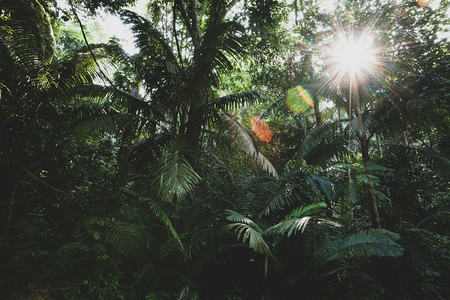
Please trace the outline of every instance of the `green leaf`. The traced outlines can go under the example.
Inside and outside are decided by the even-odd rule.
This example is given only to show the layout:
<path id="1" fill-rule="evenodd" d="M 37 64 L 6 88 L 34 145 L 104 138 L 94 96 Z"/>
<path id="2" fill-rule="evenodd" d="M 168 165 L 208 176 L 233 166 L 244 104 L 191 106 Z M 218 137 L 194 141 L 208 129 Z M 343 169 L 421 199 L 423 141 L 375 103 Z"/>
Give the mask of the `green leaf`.
<path id="1" fill-rule="evenodd" d="M 387 257 L 397 257 L 403 255 L 404 249 L 395 241 L 399 239 L 399 234 L 385 230 L 379 229 L 372 229 L 370 230 L 351 235 L 337 242 L 334 252 L 328 259 L 327 261 L 345 258 L 374 256 Z"/>
<path id="2" fill-rule="evenodd" d="M 152 201 L 148 201 L 149 205 L 155 216 L 159 218 L 166 226 L 173 237 L 178 243 L 180 246 L 183 251 L 184 247 L 179 236 L 170 219 L 167 215 L 157 203 Z"/>
<path id="3" fill-rule="evenodd" d="M 189 163 L 189 162 L 184 159 L 178 151 L 176 151 L 169 155 L 165 164 L 160 169 L 158 172 L 159 176 L 159 192 L 164 201 L 173 201 L 174 198 L 178 200 L 182 199 L 202 180 Z"/>

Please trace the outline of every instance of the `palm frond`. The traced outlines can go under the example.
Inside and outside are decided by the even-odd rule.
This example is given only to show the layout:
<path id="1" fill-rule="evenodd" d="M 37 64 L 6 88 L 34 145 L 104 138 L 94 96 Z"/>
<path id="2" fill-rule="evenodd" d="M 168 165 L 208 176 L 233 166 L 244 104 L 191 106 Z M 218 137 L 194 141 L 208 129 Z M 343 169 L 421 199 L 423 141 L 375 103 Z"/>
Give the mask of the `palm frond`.
<path id="1" fill-rule="evenodd" d="M 291 220 L 289 219 L 296 218 L 300 218 L 306 215 L 311 215 L 316 213 L 327 206 L 325 202 L 321 202 L 319 203 L 315 203 L 305 206 L 300 207 L 291 211 L 283 220 L 284 221 Z"/>
<path id="2" fill-rule="evenodd" d="M 450 211 L 446 210 L 438 210 L 423 218 L 416 226 L 417 227 L 421 227 L 426 224 L 431 222 L 435 222 L 439 220 L 443 220 L 445 223 L 445 220 L 449 220 L 450 215 Z"/>
<path id="3" fill-rule="evenodd" d="M 279 177 L 275 169 L 271 163 L 262 153 L 258 151 L 254 143 L 250 132 L 243 126 L 238 122 L 226 114 L 221 114 L 222 118 L 228 126 L 229 135 L 233 138 L 234 144 L 238 146 L 240 150 L 247 154 L 251 158 L 264 170 L 276 177 Z"/>
<path id="4" fill-rule="evenodd" d="M 64 114 L 72 119 L 76 120 L 75 123 L 74 129 L 79 132 L 97 132 L 101 131 L 108 132 L 115 132 L 120 127 L 127 123 L 131 118 L 130 116 L 120 113 L 119 111 L 108 105 L 102 104 L 96 104 L 84 102 L 77 106 L 66 109 L 62 112 Z"/>
<path id="5" fill-rule="evenodd" d="M 308 182 L 313 189 L 317 194 L 324 194 L 327 200 L 331 203 L 333 200 L 333 191 L 331 182 L 329 179 L 313 174 L 306 178 Z"/>
<path id="6" fill-rule="evenodd" d="M 146 234 L 144 226 L 140 224 L 129 223 L 123 222 L 115 222 L 110 224 L 107 228 L 105 232 L 105 239 L 106 243 L 110 244 L 115 250 L 122 254 L 126 255 L 130 255 L 136 252 L 136 251 L 143 250 L 145 246 L 145 238 Z"/>
<path id="7" fill-rule="evenodd" d="M 437 171 L 447 177 L 450 173 L 450 160 L 436 151 L 432 149 L 403 145 L 396 144 L 392 144 L 388 146 L 387 152 L 398 157 L 403 157 L 406 155 L 410 160 L 414 161 L 418 161 L 424 164 Z"/>
<path id="8" fill-rule="evenodd" d="M 283 221 L 273 226 L 268 229 L 268 232 L 273 234 L 282 235 L 286 234 L 289 238 L 292 234 L 296 234 L 300 231 L 302 234 L 305 229 L 308 223 L 311 219 L 312 217 L 308 216 L 307 217 L 297 218 L 292 219 L 285 221 Z"/>
<path id="9" fill-rule="evenodd" d="M 73 88 L 74 93 L 79 97 L 85 98 L 99 102 L 111 102 L 122 103 L 122 105 L 131 105 L 135 110 L 140 111 L 146 116 L 151 116 L 153 115 L 162 118 L 162 115 L 151 104 L 140 97 L 137 97 L 131 93 L 107 86 L 92 84 L 85 84 L 79 85 Z"/>
<path id="10" fill-rule="evenodd" d="M 101 240 L 108 244 L 116 251 L 125 256 L 129 256 L 145 249 L 145 246 L 147 242 L 145 227 L 141 224 L 117 221 L 110 218 L 90 217 L 82 220 L 82 223 L 87 227 L 88 231 L 93 237 L 94 239 Z"/>
<path id="11" fill-rule="evenodd" d="M 344 151 L 343 144 L 344 146 L 345 141 L 344 137 L 339 134 L 340 121 L 334 121 L 336 122 L 325 123 L 314 127 L 308 134 L 301 145 L 300 152 L 308 163 L 313 164 L 322 163 L 335 155 Z"/>
<path id="12" fill-rule="evenodd" d="M 166 213 L 164 211 L 156 202 L 152 201 L 148 201 L 148 203 L 155 216 L 161 220 L 167 228 L 172 236 L 178 243 L 182 250 L 184 251 L 184 247 L 178 234 L 170 219 Z"/>
<path id="13" fill-rule="evenodd" d="M 397 257 L 403 255 L 404 249 L 396 241 L 401 237 L 397 234 L 386 230 L 378 229 L 373 229 L 361 232 L 347 237 L 341 240 L 336 243 L 331 255 L 327 259 L 328 261 L 346 258 L 366 257 L 370 256 L 389 257 Z"/>
<path id="14" fill-rule="evenodd" d="M 170 201 L 183 199 L 186 195 L 192 191 L 195 186 L 199 183 L 201 179 L 186 159 L 176 150 L 167 157 L 166 161 L 160 169 L 159 168 L 157 179 L 159 182 L 159 192 L 164 201 Z"/>
<path id="15" fill-rule="evenodd" d="M 295 209 L 282 220 L 282 221 L 268 229 L 267 232 L 274 234 L 281 235 L 286 234 L 289 238 L 292 234 L 296 235 L 299 231 L 303 233 L 310 220 L 314 217 L 310 216 L 315 213 L 321 209 L 327 206 L 325 203 L 319 203 L 315 204 L 312 204 Z"/>
<path id="16" fill-rule="evenodd" d="M 358 133 L 358 131 L 364 132 L 366 136 L 370 136 L 375 132 L 377 131 L 380 125 L 379 124 L 377 120 L 371 115 L 367 113 L 365 113 L 361 115 L 361 122 L 356 118 L 352 120 L 351 121 L 347 126 L 346 131 L 348 135 L 348 130 L 350 130 L 352 134 L 353 133 Z"/>
<path id="17" fill-rule="evenodd" d="M 227 217 L 226 218 L 228 221 L 242 223 L 246 224 L 250 226 L 256 230 L 261 233 L 262 231 L 260 227 L 254 221 L 247 217 L 239 213 L 228 209 L 224 211 L 227 213 Z"/>
<path id="18" fill-rule="evenodd" d="M 73 88 L 80 85 L 87 84 L 92 84 L 95 80 L 99 81 L 103 79 L 97 69 L 97 65 L 88 49 L 85 46 L 78 49 L 74 52 L 64 57 L 60 60 L 49 66 L 49 68 L 54 68 L 50 72 L 57 74 L 57 89 L 62 91 L 71 96 L 73 96 Z M 98 63 L 104 61 L 105 55 L 101 53 L 102 45 L 96 44 L 90 45 L 92 51 L 95 55 Z"/>
<path id="19" fill-rule="evenodd" d="M 376 174 L 389 174 L 393 172 L 395 170 L 384 166 L 372 163 L 370 163 L 367 165 L 362 167 L 359 171 L 359 173 Z"/>
<path id="20" fill-rule="evenodd" d="M 129 65 L 131 62 L 131 58 L 122 47 L 119 43 L 119 40 L 115 38 L 111 38 L 108 42 L 108 43 L 102 45 L 102 50 L 104 51 L 108 58 L 110 60 L 114 63 L 120 65 Z"/>
<path id="21" fill-rule="evenodd" d="M 266 206 L 261 214 L 264 215 L 268 215 L 275 211 L 292 205 L 297 202 L 301 199 L 300 192 L 302 189 L 298 182 L 300 180 L 298 171 L 286 171 L 281 174 L 279 178 L 271 178 L 262 184 L 258 182 L 262 187 L 267 195 L 268 200 Z"/>
<path id="22" fill-rule="evenodd" d="M 50 20 L 47 13 L 39 2 L 35 0 L 29 1 L 18 0 L 20 1 L 3 0 L 2 5 L 6 13 L 12 15 L 5 22 L 1 29 L 9 28 L 9 30 L 0 30 L 0 36 L 7 36 L 9 46 L 23 68 L 30 71 L 49 63 L 53 58 L 55 50 L 55 39 Z"/>
<path id="23" fill-rule="evenodd" d="M 140 52 L 143 57 L 147 57 L 153 60 L 166 63 L 166 62 L 170 62 L 174 67 L 179 68 L 176 58 L 172 49 L 161 33 L 146 19 L 133 12 L 126 10 L 122 10 L 120 15 L 125 24 L 131 24 L 131 29 L 135 37 L 135 43 Z"/>
<path id="24" fill-rule="evenodd" d="M 236 109 L 243 105 L 252 105 L 268 99 L 265 95 L 257 92 L 243 92 L 241 93 L 233 94 L 218 98 L 210 102 L 207 106 L 213 107 L 213 108 L 218 110 L 227 109 L 227 110 L 232 109 Z"/>
<path id="25" fill-rule="evenodd" d="M 243 53 L 243 44 L 242 37 L 238 33 L 243 31 L 243 27 L 237 23 L 230 21 L 231 22 L 216 23 L 212 26 L 208 27 L 203 39 L 201 46 L 194 58 L 194 75 L 197 80 L 194 84 L 201 90 L 205 90 L 212 86 L 217 86 L 220 80 L 220 72 L 227 70 L 231 70 L 233 66 L 229 58 L 232 57 L 236 57 Z"/>
<path id="26" fill-rule="evenodd" d="M 231 210 L 227 210 L 228 215 L 227 218 L 229 221 L 236 222 L 231 224 L 226 225 L 225 229 L 229 232 L 233 232 L 236 234 L 236 238 L 244 243 L 248 243 L 249 247 L 257 253 L 266 255 L 270 255 L 270 249 L 268 245 L 264 239 L 262 231 L 258 225 L 250 219 L 236 212 Z"/>

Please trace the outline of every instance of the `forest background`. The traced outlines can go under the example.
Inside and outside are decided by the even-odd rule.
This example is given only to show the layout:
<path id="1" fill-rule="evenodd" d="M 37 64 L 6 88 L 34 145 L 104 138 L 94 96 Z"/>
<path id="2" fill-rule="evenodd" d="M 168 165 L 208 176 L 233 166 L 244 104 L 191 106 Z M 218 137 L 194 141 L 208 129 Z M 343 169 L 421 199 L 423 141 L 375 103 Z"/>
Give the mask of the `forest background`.
<path id="1" fill-rule="evenodd" d="M 446 299 L 450 293 L 449 210 L 450 147 L 448 1 L 375 1 L 265 0 L 261 1 L 213 0 L 146 1 L 144 11 L 129 10 L 134 0 L 92 0 L 52 1 L 0 0 L 0 257 L 0 298 L 5 299 Z M 118 16 L 130 29 L 134 52 L 125 51 L 117 37 L 101 43 L 99 26 L 84 26 L 104 11 Z"/>

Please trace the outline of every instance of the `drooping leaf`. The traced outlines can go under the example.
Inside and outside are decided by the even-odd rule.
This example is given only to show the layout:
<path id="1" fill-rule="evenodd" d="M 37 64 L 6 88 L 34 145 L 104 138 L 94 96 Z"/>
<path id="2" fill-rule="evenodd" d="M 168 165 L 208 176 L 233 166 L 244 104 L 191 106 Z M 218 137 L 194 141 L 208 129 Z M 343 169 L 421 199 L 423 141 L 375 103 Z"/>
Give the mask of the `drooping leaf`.
<path id="1" fill-rule="evenodd" d="M 178 151 L 173 151 L 167 158 L 165 162 L 158 172 L 159 192 L 163 200 L 168 201 L 178 200 L 183 199 L 186 195 L 192 191 L 195 186 L 202 180 L 189 163 Z"/>

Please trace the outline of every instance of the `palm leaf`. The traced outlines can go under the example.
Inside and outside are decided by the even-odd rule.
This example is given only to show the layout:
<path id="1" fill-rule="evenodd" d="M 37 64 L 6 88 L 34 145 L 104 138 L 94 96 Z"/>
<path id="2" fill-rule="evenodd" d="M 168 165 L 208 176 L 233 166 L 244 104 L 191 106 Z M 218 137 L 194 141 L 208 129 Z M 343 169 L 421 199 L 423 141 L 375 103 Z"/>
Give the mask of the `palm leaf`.
<path id="1" fill-rule="evenodd" d="M 152 115 L 164 120 L 163 115 L 152 106 L 151 103 L 146 101 L 142 98 L 134 95 L 125 91 L 120 90 L 116 88 L 107 86 L 92 84 L 82 84 L 74 87 L 73 91 L 77 96 L 85 98 L 99 102 L 115 102 L 122 103 L 122 105 L 130 105 L 138 111 L 142 112 L 143 115 L 150 117 Z"/>
<path id="2" fill-rule="evenodd" d="M 221 114 L 222 118 L 228 126 L 228 130 L 229 134 L 233 139 L 235 144 L 239 147 L 239 149 L 245 153 L 251 158 L 264 170 L 276 177 L 278 177 L 277 173 L 275 169 L 269 160 L 261 153 L 257 149 L 254 143 L 250 132 L 243 126 L 238 122 L 226 114 Z"/>
<path id="3" fill-rule="evenodd" d="M 286 234 L 288 237 L 299 232 L 303 233 L 307 225 L 312 218 L 310 215 L 314 214 L 321 209 L 327 206 L 325 203 L 318 203 L 316 204 L 312 204 L 295 209 L 289 214 L 279 223 L 269 228 L 267 231 L 273 234 L 277 234 L 282 235 Z"/>
<path id="4" fill-rule="evenodd" d="M 236 223 L 229 224 L 225 227 L 227 231 L 231 231 L 235 233 L 237 239 L 242 241 L 242 243 L 248 243 L 249 247 L 257 253 L 266 255 L 270 255 L 270 249 L 263 237 L 261 228 L 254 222 L 250 219 L 236 212 L 231 210 L 227 210 L 228 215 L 226 219 Z"/>
<path id="5" fill-rule="evenodd" d="M 138 49 L 140 49 L 140 53 L 142 57 L 147 57 L 153 60 L 163 63 L 170 62 L 172 67 L 180 68 L 178 65 L 177 61 L 172 49 L 169 44 L 162 35 L 149 21 L 135 13 L 127 10 L 124 10 L 120 12 L 121 17 L 125 24 L 131 24 L 131 29 L 135 37 L 135 43 Z"/>
<path id="6" fill-rule="evenodd" d="M 109 218 L 90 217 L 82 220 L 82 223 L 87 227 L 88 231 L 92 235 L 94 239 L 101 239 L 119 253 L 123 255 L 129 256 L 138 252 L 144 249 L 147 241 L 146 236 L 145 227 L 140 224 L 126 222 L 122 222 Z"/>
<path id="7" fill-rule="evenodd" d="M 130 255 L 140 250 L 144 249 L 146 243 L 144 237 L 146 236 L 145 229 L 141 224 L 128 223 L 124 222 L 112 222 L 107 228 L 105 232 L 105 241 L 113 247 L 117 251 L 122 254 L 126 255 Z"/>
<path id="8" fill-rule="evenodd" d="M 201 90 L 206 91 L 209 87 L 218 85 L 220 81 L 220 72 L 227 70 L 231 70 L 233 66 L 229 58 L 230 57 L 236 57 L 243 53 L 243 46 L 242 36 L 236 34 L 243 31 L 243 27 L 235 22 L 224 22 L 222 23 L 214 23 L 214 26 L 209 26 L 204 36 L 200 47 L 194 57 L 194 67 L 193 74 L 196 79 L 193 83 Z"/>
<path id="9" fill-rule="evenodd" d="M 403 255 L 404 250 L 400 245 L 395 242 L 401 237 L 397 234 L 386 230 L 378 229 L 372 229 L 370 230 L 351 235 L 337 242 L 332 254 L 328 257 L 328 261 L 346 258 L 366 257 L 370 256 L 391 257 L 397 257 Z"/>
<path id="10" fill-rule="evenodd" d="M 317 164 L 322 163 L 335 155 L 344 151 L 345 138 L 339 134 L 340 121 L 334 121 L 336 122 L 324 123 L 313 128 L 306 137 L 300 147 L 300 152 L 307 162 L 311 164 Z"/>
<path id="11" fill-rule="evenodd" d="M 256 230 L 261 233 L 262 231 L 260 227 L 254 221 L 247 217 L 239 213 L 228 209 L 224 211 L 227 213 L 227 217 L 226 218 L 228 221 L 241 223 L 246 224 L 250 226 Z"/>
<path id="12" fill-rule="evenodd" d="M 64 114 L 73 120 L 75 120 L 74 130 L 82 133 L 89 132 L 114 132 L 128 122 L 131 118 L 130 116 L 121 113 L 112 107 L 106 104 L 96 104 L 84 102 L 77 106 L 66 109 L 62 112 Z M 60 108 L 58 109 L 62 110 L 64 109 Z"/>
<path id="13" fill-rule="evenodd" d="M 321 194 L 321 192 L 325 195 L 326 199 L 331 203 L 333 200 L 333 193 L 331 181 L 328 179 L 314 174 L 307 177 L 307 180 L 310 185 L 317 194 Z"/>
<path id="14" fill-rule="evenodd" d="M 268 215 L 273 212 L 291 205 L 297 202 L 301 199 L 300 194 L 300 187 L 298 183 L 299 177 L 299 171 L 286 171 L 278 178 L 272 177 L 262 184 L 259 181 L 258 183 L 268 196 L 268 201 L 261 215 Z"/>
<path id="15" fill-rule="evenodd" d="M 5 20 L 0 29 L 10 28 L 7 30 L 0 30 L 0 36 L 7 36 L 9 46 L 23 68 L 30 71 L 49 63 L 53 59 L 55 48 L 55 39 L 50 19 L 48 15 L 41 4 L 35 0 L 29 1 L 17 0 L 19 1 L 3 0 L 2 5 L 5 14 L 9 14 L 12 16 Z"/>
<path id="16" fill-rule="evenodd" d="M 229 110 L 230 109 L 236 109 L 243 105 L 252 105 L 260 102 L 264 100 L 269 99 L 264 95 L 257 92 L 243 92 L 241 93 L 233 94 L 218 98 L 208 103 L 208 106 L 212 107 L 219 110 L 225 109 Z"/>
<path id="17" fill-rule="evenodd" d="M 187 160 L 177 151 L 175 151 L 168 156 L 166 162 L 158 171 L 159 187 L 159 192 L 163 200 L 168 201 L 173 201 L 175 199 L 179 200 L 183 198 L 200 182 L 201 178 L 194 170 Z"/>
<path id="18" fill-rule="evenodd" d="M 166 213 L 163 210 L 156 202 L 152 201 L 148 201 L 148 203 L 155 216 L 161 220 L 167 228 L 171 234 L 173 238 L 177 241 L 182 250 L 184 250 L 184 247 L 179 236 L 170 219 Z"/>
<path id="19" fill-rule="evenodd" d="M 450 160 L 433 149 L 429 149 L 417 147 L 396 144 L 392 144 L 388 146 L 387 152 L 398 157 L 404 157 L 405 155 L 411 160 L 415 160 L 427 165 L 447 177 L 450 173 Z"/>

